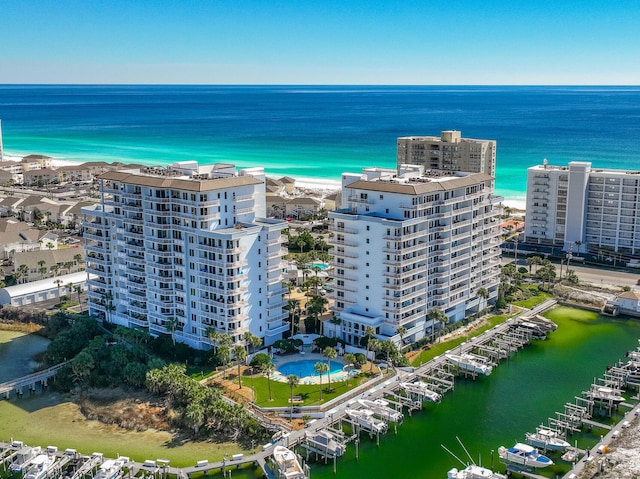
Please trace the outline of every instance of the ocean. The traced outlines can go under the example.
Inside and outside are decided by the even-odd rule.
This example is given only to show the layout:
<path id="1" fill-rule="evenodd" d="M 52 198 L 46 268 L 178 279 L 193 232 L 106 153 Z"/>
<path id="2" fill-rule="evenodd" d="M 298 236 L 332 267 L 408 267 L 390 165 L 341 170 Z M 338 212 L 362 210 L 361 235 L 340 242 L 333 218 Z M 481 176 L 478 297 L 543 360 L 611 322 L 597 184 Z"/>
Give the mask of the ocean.
<path id="1" fill-rule="evenodd" d="M 342 172 L 357 172 L 368 166 L 395 167 L 396 137 L 414 135 L 438 136 L 443 129 L 461 130 L 463 137 L 497 140 L 496 192 L 514 204 L 523 205 L 526 191 L 526 169 L 548 159 L 550 165 L 565 165 L 570 161 L 589 161 L 599 168 L 636 169 L 640 166 L 640 87 L 378 86 L 134 86 L 0 85 L 0 103 L 5 155 L 45 154 L 66 161 L 116 161 L 149 164 L 168 164 L 175 161 L 196 160 L 202 164 L 228 161 L 240 166 L 263 166 L 269 176 L 291 176 L 312 184 L 337 186 Z"/>

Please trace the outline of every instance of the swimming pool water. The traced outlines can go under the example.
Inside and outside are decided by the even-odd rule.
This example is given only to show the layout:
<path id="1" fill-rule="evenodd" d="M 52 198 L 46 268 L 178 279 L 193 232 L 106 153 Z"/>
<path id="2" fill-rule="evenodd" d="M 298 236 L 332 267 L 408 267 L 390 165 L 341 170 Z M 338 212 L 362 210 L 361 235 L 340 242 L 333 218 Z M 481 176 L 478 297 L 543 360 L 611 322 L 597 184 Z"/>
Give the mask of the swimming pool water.
<path id="1" fill-rule="evenodd" d="M 299 360 L 286 363 L 281 365 L 277 368 L 280 373 L 285 376 L 291 375 L 295 375 L 301 378 L 308 376 L 319 376 L 315 371 L 314 367 L 317 362 L 322 362 L 326 364 L 327 360 Z M 342 372 L 344 366 L 341 362 L 333 360 L 331 363 L 331 368 L 330 373 L 333 374 Z M 326 373 L 321 376 L 326 377 Z"/>
<path id="2" fill-rule="evenodd" d="M 321 270 L 325 270 L 329 268 L 329 265 L 324 263 L 312 263 L 311 266 L 312 268 L 315 267 L 319 268 Z"/>

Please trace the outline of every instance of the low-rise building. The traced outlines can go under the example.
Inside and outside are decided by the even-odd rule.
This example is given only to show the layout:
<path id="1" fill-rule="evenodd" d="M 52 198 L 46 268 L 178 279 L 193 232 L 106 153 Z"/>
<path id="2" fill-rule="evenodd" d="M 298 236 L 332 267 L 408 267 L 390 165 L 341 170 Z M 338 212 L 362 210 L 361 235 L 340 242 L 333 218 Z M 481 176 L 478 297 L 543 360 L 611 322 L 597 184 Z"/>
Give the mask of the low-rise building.
<path id="1" fill-rule="evenodd" d="M 96 276 L 83 272 L 79 272 L 42 280 L 5 287 L 0 289 L 0 305 L 9 305 L 17 307 L 32 305 L 49 300 L 55 300 L 66 294 L 73 300 L 75 294 L 74 287 L 78 286 L 84 291 L 86 287 L 87 278 L 92 279 Z"/>

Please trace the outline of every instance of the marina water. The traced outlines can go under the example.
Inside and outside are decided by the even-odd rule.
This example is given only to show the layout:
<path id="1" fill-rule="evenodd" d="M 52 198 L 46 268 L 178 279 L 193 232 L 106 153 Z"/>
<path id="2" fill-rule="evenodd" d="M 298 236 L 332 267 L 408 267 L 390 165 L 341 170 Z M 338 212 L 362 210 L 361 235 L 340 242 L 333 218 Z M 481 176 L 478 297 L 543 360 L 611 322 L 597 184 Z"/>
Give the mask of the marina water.
<path id="1" fill-rule="evenodd" d="M 406 417 L 395 436 L 392 431 L 382 438 L 379 447 L 366 436 L 362 436 L 359 449 L 359 461 L 355 460 L 355 448 L 351 442 L 346 455 L 337 462 L 337 478 L 365 477 L 378 478 L 392 477 L 399 478 L 443 479 L 452 467 L 462 466 L 440 446 L 445 446 L 463 460 L 469 461 L 456 439 L 456 435 L 463 442 L 475 461 L 489 467 L 493 464 L 499 470 L 504 471 L 504 466 L 498 463 L 497 449 L 502 445 L 509 447 L 516 442 L 524 442 L 524 434 L 564 410 L 564 405 L 589 388 L 595 377 L 602 377 L 606 367 L 623 358 L 627 351 L 636 348 L 640 334 L 640 321 L 599 317 L 583 311 L 560 308 L 549 315 L 560 327 L 544 341 L 535 341 L 507 360 L 503 360 L 489 377 L 481 377 L 475 381 L 457 380 L 454 392 L 447 393 L 440 404 L 426 404 L 425 410 Z M 606 431 L 595 429 L 568 438 L 582 448 L 593 446 Z M 553 455 L 552 460 L 563 467 L 552 466 L 536 473 L 550 477 L 567 472 L 568 466 Z M 334 477 L 332 466 L 314 465 L 312 472 L 314 479 Z M 594 417 L 601 422 L 606 422 L 605 418 Z"/>
<path id="2" fill-rule="evenodd" d="M 463 137 L 498 140 L 496 192 L 522 205 L 526 188 L 526 168 L 541 164 L 546 157 L 551 165 L 565 165 L 570 161 L 591 161 L 596 168 L 637 169 L 640 155 L 640 87 L 537 87 L 471 86 L 194 86 L 94 85 L 76 86 L 0 85 L 0 112 L 7 154 L 42 154 L 73 161 L 115 161 L 165 165 L 175 161 L 198 160 L 201 164 L 230 161 L 240 166 L 264 166 L 269 175 L 303 178 L 322 184 L 337 184 L 343 171 L 360 172 L 364 166 L 395 167 L 397 136 L 438 135 L 445 129 L 461 130 Z"/>

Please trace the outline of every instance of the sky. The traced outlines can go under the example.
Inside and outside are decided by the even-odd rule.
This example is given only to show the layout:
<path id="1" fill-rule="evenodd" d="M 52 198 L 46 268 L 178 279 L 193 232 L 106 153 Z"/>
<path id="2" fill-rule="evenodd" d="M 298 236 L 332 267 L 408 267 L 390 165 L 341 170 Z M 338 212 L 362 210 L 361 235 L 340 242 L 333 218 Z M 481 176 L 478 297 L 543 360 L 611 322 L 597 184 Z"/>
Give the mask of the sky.
<path id="1" fill-rule="evenodd" d="M 306 0 L 0 0 L 0 83 L 147 84 L 275 84 L 530 85 L 640 85 L 640 0 L 447 0 Z"/>

